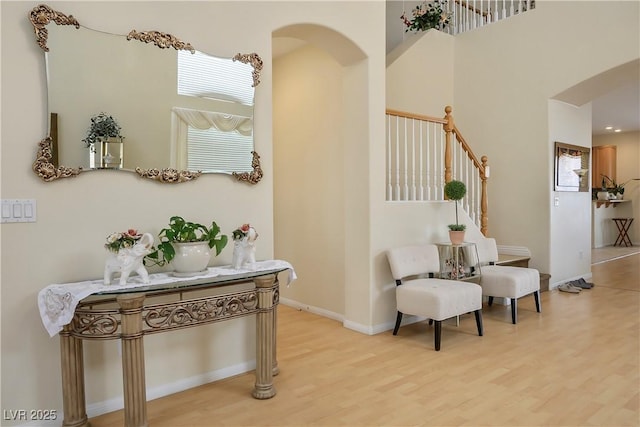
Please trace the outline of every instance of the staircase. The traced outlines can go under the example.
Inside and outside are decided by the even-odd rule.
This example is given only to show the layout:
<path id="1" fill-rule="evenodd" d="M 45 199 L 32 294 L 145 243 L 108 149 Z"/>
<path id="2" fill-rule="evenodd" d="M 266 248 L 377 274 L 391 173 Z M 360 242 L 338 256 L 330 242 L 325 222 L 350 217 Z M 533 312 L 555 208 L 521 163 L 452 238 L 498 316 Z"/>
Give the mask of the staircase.
<path id="1" fill-rule="evenodd" d="M 439 201 L 444 200 L 443 188 L 446 183 L 455 180 L 463 181 L 467 187 L 467 195 L 459 202 L 471 219 L 486 237 L 488 229 L 487 218 L 488 203 L 487 192 L 487 180 L 489 176 L 488 158 L 484 156 L 479 161 L 455 124 L 452 114 L 452 107 L 446 106 L 444 119 L 391 110 L 386 110 L 386 200 L 408 202 Z"/>
<path id="2" fill-rule="evenodd" d="M 390 202 L 419 202 L 444 200 L 443 186 L 452 180 L 460 180 L 467 185 L 467 195 L 459 202 L 473 222 L 486 237 L 488 232 L 488 208 L 487 181 L 490 172 L 486 155 L 478 159 L 456 125 L 452 115 L 452 108 L 448 106 L 444 108 L 445 116 L 441 118 L 388 109 L 386 111 L 386 200 Z M 453 35 L 468 31 L 535 9 L 535 0 L 430 0 L 439 2 L 448 19 L 449 24 L 444 24 L 439 30 Z"/>

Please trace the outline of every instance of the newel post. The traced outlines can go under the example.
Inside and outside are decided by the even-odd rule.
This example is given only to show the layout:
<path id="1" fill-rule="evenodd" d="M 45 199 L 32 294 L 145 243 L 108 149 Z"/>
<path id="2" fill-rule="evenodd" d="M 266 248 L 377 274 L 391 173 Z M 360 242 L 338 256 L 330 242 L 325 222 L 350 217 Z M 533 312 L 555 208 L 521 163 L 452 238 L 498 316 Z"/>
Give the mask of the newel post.
<path id="1" fill-rule="evenodd" d="M 444 118 L 447 122 L 443 124 L 443 128 L 446 133 L 445 144 L 445 152 L 444 156 L 445 166 L 445 184 L 452 180 L 452 137 L 455 126 L 453 118 L 451 114 L 452 110 L 452 106 L 445 106 L 445 116 Z"/>
<path id="2" fill-rule="evenodd" d="M 488 158 L 486 155 L 481 157 L 482 167 L 481 176 L 481 231 L 484 236 L 487 236 L 488 230 L 488 213 L 487 215 L 488 208 L 487 185 L 487 181 L 489 174 Z"/>

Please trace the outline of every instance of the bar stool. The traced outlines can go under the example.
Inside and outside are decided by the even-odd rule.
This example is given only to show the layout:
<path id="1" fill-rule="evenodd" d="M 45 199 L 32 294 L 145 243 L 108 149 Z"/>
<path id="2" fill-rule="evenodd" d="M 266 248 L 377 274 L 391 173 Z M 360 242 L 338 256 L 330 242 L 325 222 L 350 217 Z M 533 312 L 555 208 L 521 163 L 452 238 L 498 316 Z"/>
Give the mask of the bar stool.
<path id="1" fill-rule="evenodd" d="M 632 246 L 633 245 L 628 234 L 630 227 L 633 222 L 634 218 L 612 218 L 618 229 L 619 234 L 614 244 L 614 246 L 622 245 L 624 243 L 625 247 Z"/>

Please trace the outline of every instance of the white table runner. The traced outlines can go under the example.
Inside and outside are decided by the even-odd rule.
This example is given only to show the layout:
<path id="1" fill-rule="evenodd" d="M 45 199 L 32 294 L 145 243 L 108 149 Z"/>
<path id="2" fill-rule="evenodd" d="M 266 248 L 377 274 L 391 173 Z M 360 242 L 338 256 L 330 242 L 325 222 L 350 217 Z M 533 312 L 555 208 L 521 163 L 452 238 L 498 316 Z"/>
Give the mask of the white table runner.
<path id="1" fill-rule="evenodd" d="M 185 277 L 176 277 L 169 273 L 157 273 L 149 275 L 150 283 L 143 283 L 140 276 L 129 276 L 127 284 L 120 286 L 116 280 L 110 285 L 105 285 L 102 279 L 97 280 L 60 284 L 51 284 L 38 293 L 38 306 L 43 324 L 51 337 L 60 332 L 64 326 L 71 322 L 76 308 L 80 301 L 90 295 L 97 293 L 116 290 L 130 289 L 190 281 L 196 279 L 255 272 L 266 271 L 283 268 L 289 272 L 286 282 L 287 286 L 297 278 L 294 270 L 289 262 L 278 260 L 269 260 L 255 262 L 250 268 L 240 269 L 234 269 L 230 266 L 210 267 L 200 275 Z"/>

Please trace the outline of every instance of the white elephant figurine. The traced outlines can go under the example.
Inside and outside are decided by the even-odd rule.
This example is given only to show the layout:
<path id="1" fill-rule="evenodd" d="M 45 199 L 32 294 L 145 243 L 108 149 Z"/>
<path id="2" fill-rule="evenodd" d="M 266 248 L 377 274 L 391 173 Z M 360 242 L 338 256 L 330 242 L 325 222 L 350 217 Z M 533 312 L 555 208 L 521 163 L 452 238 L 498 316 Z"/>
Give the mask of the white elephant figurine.
<path id="1" fill-rule="evenodd" d="M 256 262 L 255 255 L 256 248 L 255 247 L 255 243 L 258 237 L 258 234 L 254 228 L 248 224 L 245 224 L 233 233 L 234 247 L 232 266 L 234 269 L 238 269 Z"/>
<path id="2" fill-rule="evenodd" d="M 107 285 L 111 284 L 111 280 L 113 273 L 120 273 L 119 285 L 125 285 L 128 278 L 132 272 L 136 272 L 142 279 L 144 283 L 149 283 L 149 276 L 143 264 L 144 257 L 153 251 L 154 237 L 149 233 L 144 233 L 140 239 L 132 247 L 120 249 L 117 254 L 112 253 L 105 263 L 104 276 L 104 284 Z"/>

